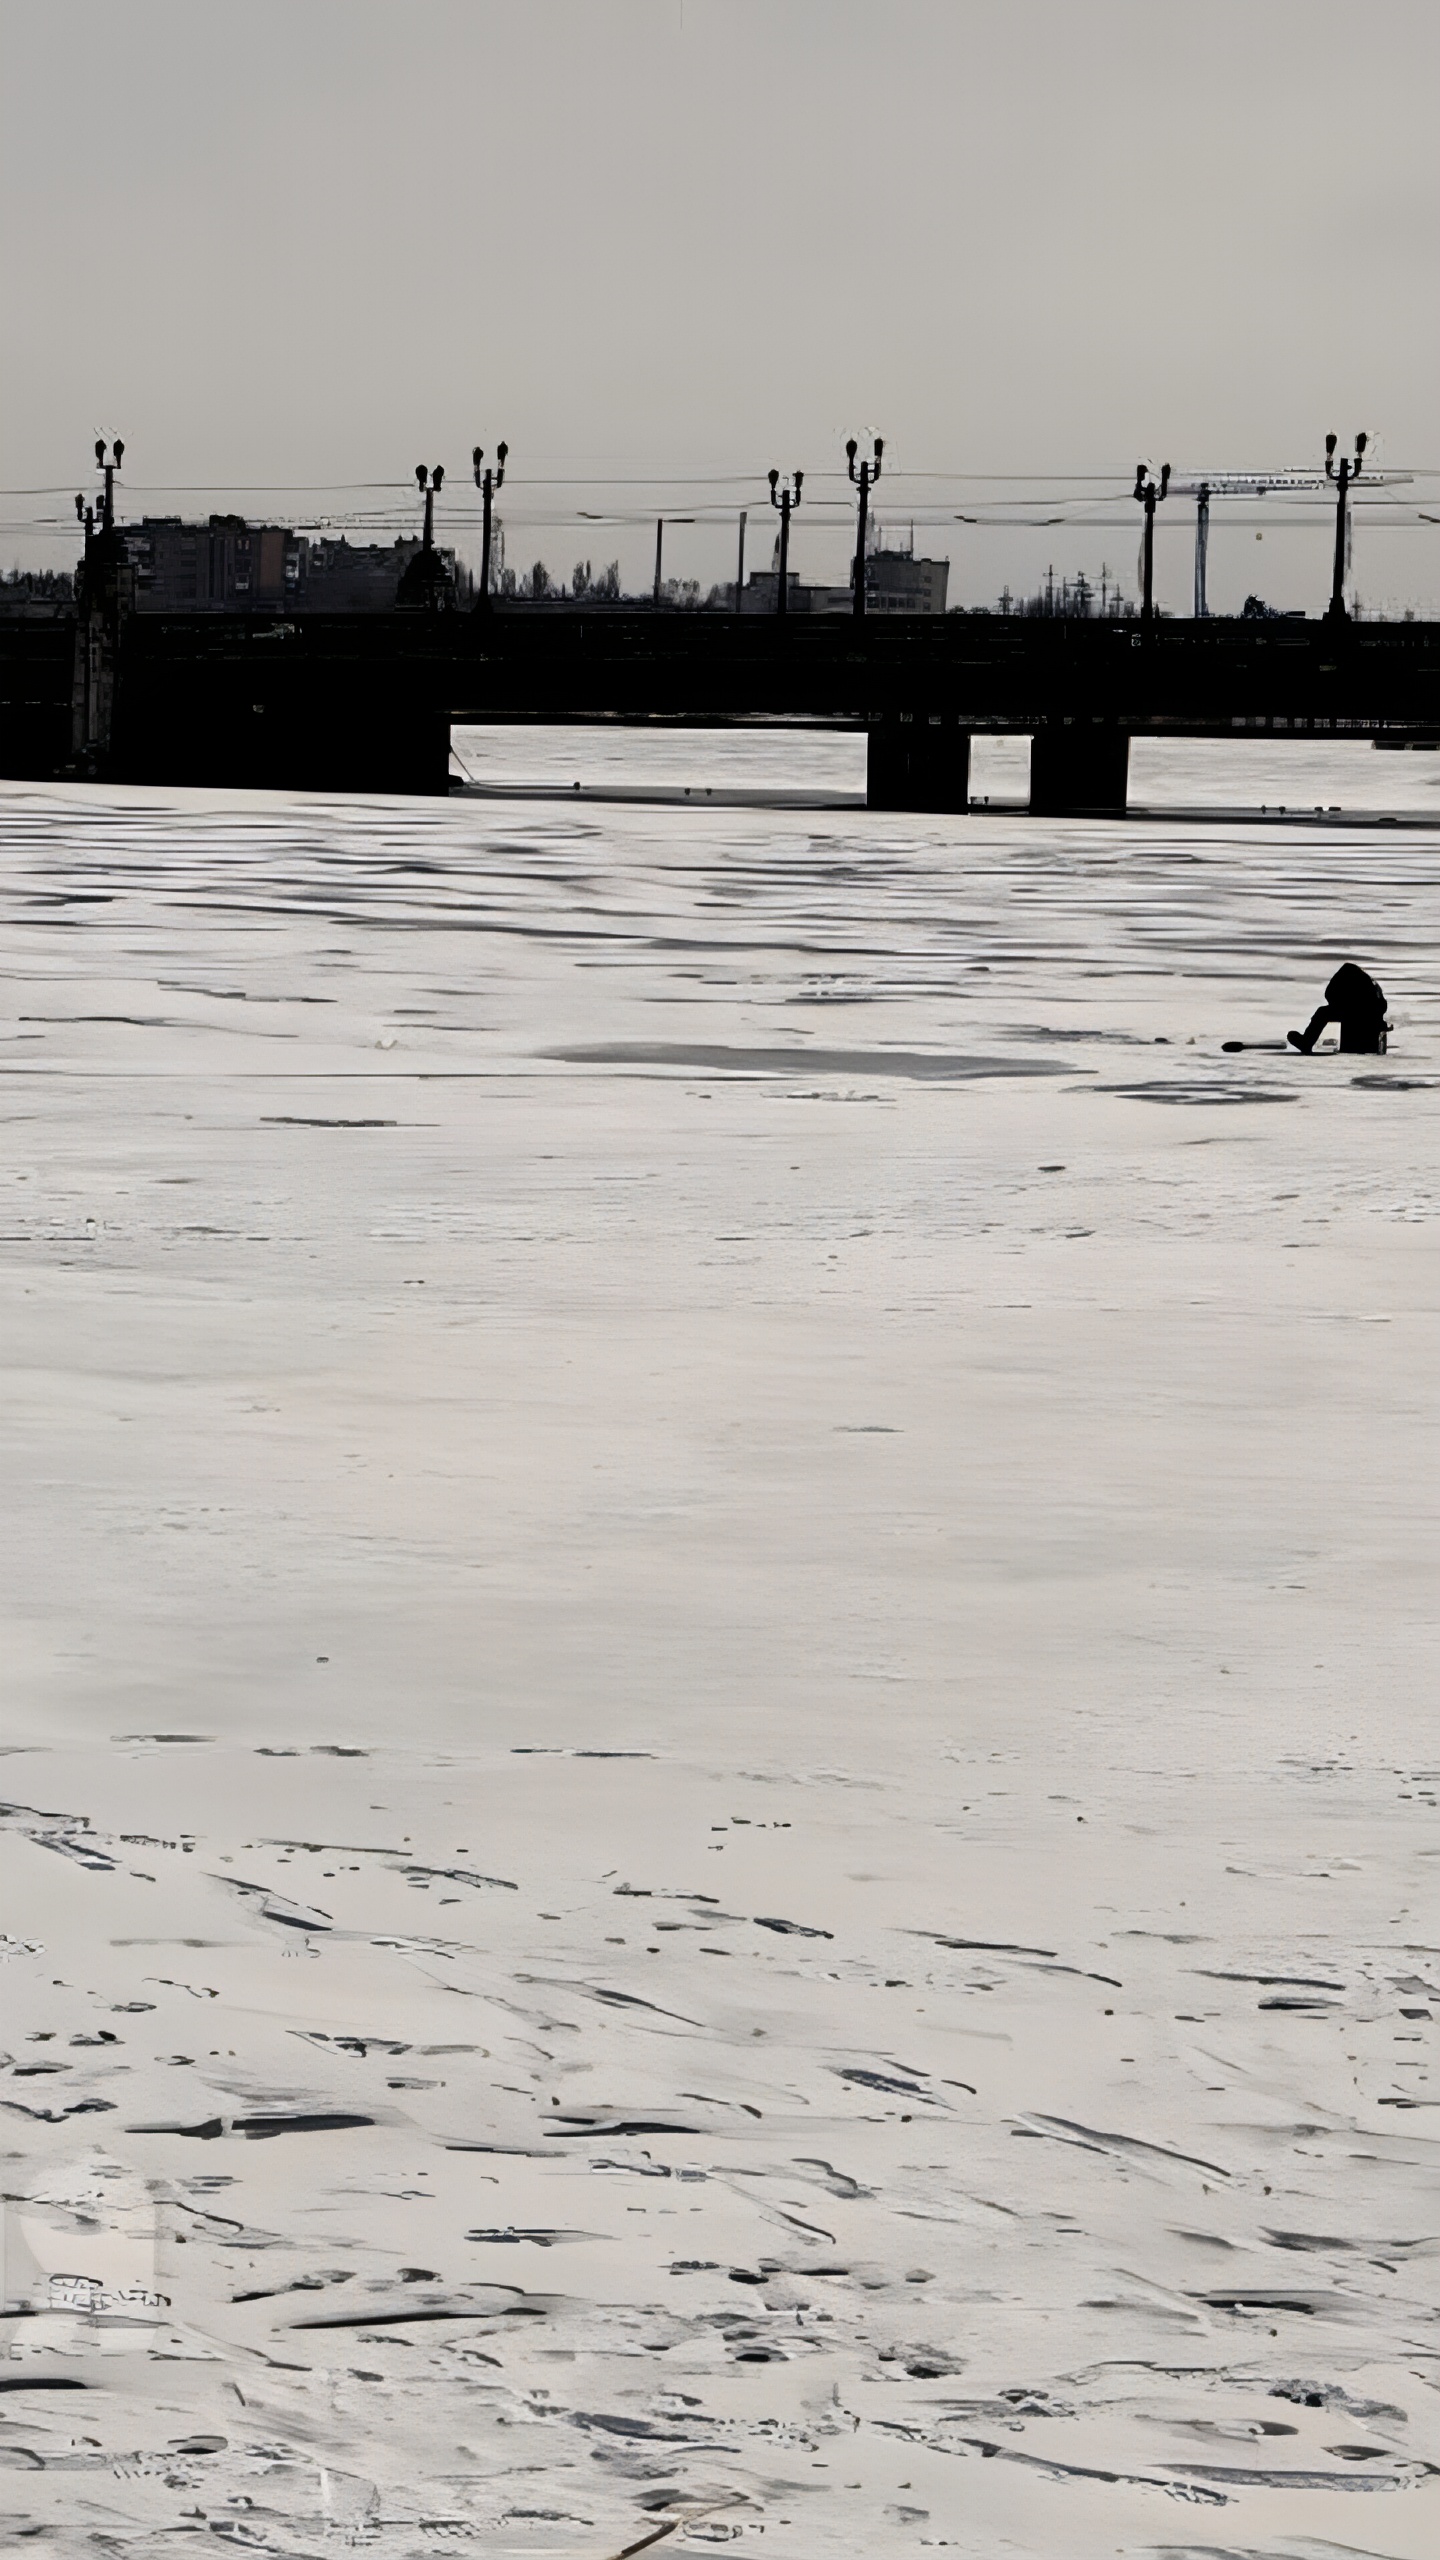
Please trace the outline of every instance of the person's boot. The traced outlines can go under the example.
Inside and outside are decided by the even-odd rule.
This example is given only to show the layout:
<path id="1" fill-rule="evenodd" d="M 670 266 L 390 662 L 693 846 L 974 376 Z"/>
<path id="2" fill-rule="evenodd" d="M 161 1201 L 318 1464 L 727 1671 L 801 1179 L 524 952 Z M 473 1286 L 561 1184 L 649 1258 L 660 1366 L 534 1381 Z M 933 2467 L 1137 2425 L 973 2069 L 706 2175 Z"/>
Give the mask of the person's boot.
<path id="1" fill-rule="evenodd" d="M 1313 1035 L 1292 1029 L 1287 1034 L 1287 1042 L 1302 1055 L 1311 1055 L 1314 1044 Z"/>

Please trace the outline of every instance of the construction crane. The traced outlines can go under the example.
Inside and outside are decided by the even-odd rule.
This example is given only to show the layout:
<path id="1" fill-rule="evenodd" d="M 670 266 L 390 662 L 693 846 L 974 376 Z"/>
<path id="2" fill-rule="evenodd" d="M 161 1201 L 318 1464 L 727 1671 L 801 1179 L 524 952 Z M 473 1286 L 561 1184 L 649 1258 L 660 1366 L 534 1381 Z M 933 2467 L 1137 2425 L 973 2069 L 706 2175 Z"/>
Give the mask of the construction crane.
<path id="1" fill-rule="evenodd" d="M 1172 483 L 1173 494 L 1192 496 L 1196 502 L 1193 611 L 1196 619 L 1208 618 L 1206 586 L 1210 500 L 1216 496 L 1266 496 L 1270 494 L 1297 494 L 1321 491 L 1327 486 L 1322 472 L 1283 471 L 1278 473 L 1218 473 Z"/>
<path id="2" fill-rule="evenodd" d="M 1170 494 L 1192 496 L 1196 502 L 1193 611 L 1196 619 L 1208 618 L 1206 585 L 1210 500 L 1214 497 L 1324 494 L 1333 484 L 1323 471 L 1284 470 L 1270 473 L 1217 473 L 1185 479 L 1171 478 Z M 1399 485 L 1409 480 L 1410 474 L 1366 472 L 1366 485 L 1371 487 Z"/>

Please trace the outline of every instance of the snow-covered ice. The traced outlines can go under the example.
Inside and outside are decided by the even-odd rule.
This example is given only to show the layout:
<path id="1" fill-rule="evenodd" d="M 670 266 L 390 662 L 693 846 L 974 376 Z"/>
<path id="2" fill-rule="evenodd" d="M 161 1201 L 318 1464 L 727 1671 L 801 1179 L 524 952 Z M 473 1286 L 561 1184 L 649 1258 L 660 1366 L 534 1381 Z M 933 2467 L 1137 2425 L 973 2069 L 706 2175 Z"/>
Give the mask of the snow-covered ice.
<path id="1" fill-rule="evenodd" d="M 6 785 L 1 793 L 0 2133 L 5 2199 L 0 2475 L 12 2547 L 101 2552 L 616 2554 L 648 2535 L 824 2554 L 1426 2556 L 1440 2532 L 1440 1743 L 1435 1724 L 1440 760 L 1362 750 L 1136 751 L 1137 818 L 1118 825 L 700 803 L 705 788 L 854 789 L 853 749 L 674 741 L 646 769 L 696 786 L 690 807 L 502 796 L 503 780 L 626 776 L 633 747 L 458 742 L 487 795 L 438 805 Z M 1380 1060 L 1221 1047 L 1282 1040 L 1347 955 L 1382 979 L 1397 1030 Z"/>

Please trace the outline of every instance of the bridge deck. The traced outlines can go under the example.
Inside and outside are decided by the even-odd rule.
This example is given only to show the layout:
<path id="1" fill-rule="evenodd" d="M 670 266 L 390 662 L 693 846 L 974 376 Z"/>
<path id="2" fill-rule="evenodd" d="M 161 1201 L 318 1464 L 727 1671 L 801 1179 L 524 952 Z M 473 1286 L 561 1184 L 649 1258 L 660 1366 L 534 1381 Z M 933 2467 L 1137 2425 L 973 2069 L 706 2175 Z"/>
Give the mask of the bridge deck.
<path id="1" fill-rule="evenodd" d="M 75 622 L 0 625 L 0 771 L 34 773 L 91 770 L 115 779 L 443 790 L 451 722 L 808 723 L 841 725 L 870 732 L 872 784 L 903 806 L 962 806 L 972 733 L 1020 731 L 1042 736 L 1050 807 L 1122 804 L 1125 745 L 1134 734 L 1200 737 L 1348 732 L 1440 738 L 1440 624 L 1232 620 L 1135 622 L 958 614 L 939 618 L 763 617 L 518 607 L 462 616 L 376 615 L 265 617 L 127 615 L 108 636 L 114 687 L 104 737 L 86 754 L 73 732 L 82 658 Z"/>

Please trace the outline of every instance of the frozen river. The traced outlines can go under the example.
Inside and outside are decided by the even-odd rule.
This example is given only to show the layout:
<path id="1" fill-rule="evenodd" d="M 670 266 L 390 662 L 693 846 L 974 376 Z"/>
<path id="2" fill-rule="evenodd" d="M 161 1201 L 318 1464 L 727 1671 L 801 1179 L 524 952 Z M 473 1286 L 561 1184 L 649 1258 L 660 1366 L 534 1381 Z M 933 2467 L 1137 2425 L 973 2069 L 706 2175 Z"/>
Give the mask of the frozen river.
<path id="1" fill-rule="evenodd" d="M 115 2553 L 614 2555 L 640 2542 L 851 2555 L 1427 2560 L 1440 2528 L 1440 1734 L 1436 1734 L 1440 759 L 1344 750 L 1137 751 L 1127 824 L 867 815 L 855 741 L 459 739 L 477 795 L 436 804 L 4 786 L 0 794 L 0 1307 L 3 1311 L 0 2125 L 5 2201 L 0 2503 L 15 2547 Z M 1301 1060 L 1276 1048 L 1347 955 L 1380 976 L 1396 1026 L 1388 1058 Z M 977 754 L 976 792 L 1020 793 L 1015 750 Z"/>

